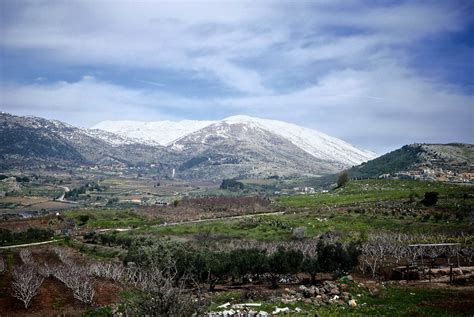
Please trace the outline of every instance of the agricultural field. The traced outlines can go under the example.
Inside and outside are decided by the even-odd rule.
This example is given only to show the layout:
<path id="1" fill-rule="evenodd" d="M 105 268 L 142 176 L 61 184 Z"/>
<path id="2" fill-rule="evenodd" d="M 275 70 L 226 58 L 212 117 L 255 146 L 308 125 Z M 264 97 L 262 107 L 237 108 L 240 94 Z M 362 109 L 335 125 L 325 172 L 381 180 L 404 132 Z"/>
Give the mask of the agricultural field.
<path id="1" fill-rule="evenodd" d="M 332 316 L 337 315 L 461 316 L 474 314 L 473 221 L 474 192 L 472 186 L 402 180 L 367 180 L 351 181 L 341 188 L 313 194 L 265 197 L 238 193 L 201 185 L 163 182 L 156 188 L 149 179 L 131 178 L 122 182 L 114 176 L 70 194 L 79 203 L 59 212 L 21 219 L 9 219 L 1 222 L 2 238 L 0 253 L 0 307 L 8 307 L 7 314 L 32 314 L 83 313 L 87 315 L 122 313 L 141 314 L 152 311 L 182 314 L 251 310 L 279 314 Z M 18 269 L 36 275 L 41 283 L 28 305 L 12 295 L 12 282 L 18 278 Z M 144 194 L 168 196 L 170 204 L 151 205 L 117 203 L 100 206 L 92 204 L 94 196 L 136 197 Z M 450 243 L 442 248 L 430 249 L 428 253 L 407 246 L 424 243 Z M 46 245 L 15 248 L 10 246 L 44 241 Z M 173 195 L 180 187 L 189 189 L 188 194 Z M 252 181 L 253 186 L 268 185 L 269 181 Z M 449 265 L 454 266 L 450 281 Z M 168 294 L 167 299 L 159 297 L 164 293 Z M 9 202 L 12 196 L 7 196 L 4 201 Z M 24 196 L 33 201 L 40 199 Z"/>

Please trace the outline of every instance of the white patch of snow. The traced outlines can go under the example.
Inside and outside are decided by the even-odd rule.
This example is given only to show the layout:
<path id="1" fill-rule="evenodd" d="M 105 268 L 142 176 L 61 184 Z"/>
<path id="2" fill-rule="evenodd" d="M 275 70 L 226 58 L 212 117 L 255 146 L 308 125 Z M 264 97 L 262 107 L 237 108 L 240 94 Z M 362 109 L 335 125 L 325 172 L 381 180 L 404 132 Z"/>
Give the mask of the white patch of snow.
<path id="1" fill-rule="evenodd" d="M 213 121 L 182 120 L 177 122 L 169 121 L 146 122 L 134 121 L 103 121 L 94 126 L 93 129 L 99 129 L 111 132 L 121 136 L 131 138 L 150 145 L 168 145 L 177 139 L 201 129 L 215 122 Z"/>
<path id="2" fill-rule="evenodd" d="M 365 150 L 361 150 L 346 142 L 315 130 L 288 123 L 281 121 L 257 118 L 241 115 L 226 118 L 221 120 L 229 124 L 241 124 L 256 125 L 264 129 L 280 136 L 288 140 L 300 148 L 317 158 L 327 160 L 332 160 L 343 163 L 349 166 L 356 165 L 376 157 L 375 153 Z"/>
<path id="3" fill-rule="evenodd" d="M 224 125 L 240 124 L 244 124 L 244 131 L 251 131 L 252 128 L 258 128 L 268 131 L 288 140 L 298 147 L 315 157 L 322 160 L 338 162 L 348 166 L 357 165 L 376 157 L 375 153 L 368 151 L 359 149 L 348 143 L 315 130 L 284 122 L 275 120 L 263 119 L 242 115 L 237 115 L 226 118 L 220 121 L 207 121 L 185 120 L 176 122 L 170 121 L 145 122 L 133 121 L 103 121 L 93 127 L 95 129 L 99 129 L 114 133 L 127 139 L 151 145 L 169 145 L 176 150 L 183 150 L 184 146 L 175 143 L 179 140 L 213 124 L 218 124 L 212 135 L 224 138 L 230 137 L 228 126 Z M 205 143 L 206 138 L 200 140 Z"/>

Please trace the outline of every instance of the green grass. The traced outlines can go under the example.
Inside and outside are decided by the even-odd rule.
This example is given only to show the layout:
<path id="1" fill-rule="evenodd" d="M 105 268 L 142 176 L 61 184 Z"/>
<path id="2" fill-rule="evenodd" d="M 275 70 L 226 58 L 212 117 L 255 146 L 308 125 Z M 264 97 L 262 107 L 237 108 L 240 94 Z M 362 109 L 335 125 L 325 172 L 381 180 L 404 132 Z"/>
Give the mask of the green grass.
<path id="1" fill-rule="evenodd" d="M 438 289 L 394 286 L 390 286 L 381 289 L 379 295 L 375 296 L 371 295 L 366 288 L 360 287 L 355 284 L 351 284 L 350 292 L 358 305 L 353 309 L 346 304 L 342 305 L 316 306 L 302 302 L 295 302 L 288 304 L 284 304 L 278 301 L 270 301 L 267 299 L 252 301 L 244 300 L 242 292 L 223 292 L 217 293 L 212 296 L 212 304 L 209 310 L 223 310 L 216 308 L 222 304 L 228 302 L 232 304 L 246 302 L 258 302 L 263 304 L 257 310 L 263 310 L 270 313 L 277 307 L 289 307 L 292 311 L 297 307 L 303 310 L 301 316 L 313 315 L 316 314 L 321 317 L 328 316 L 463 316 L 472 315 L 473 312 L 463 312 L 461 305 L 463 299 L 469 299 L 473 292 L 466 291 L 462 292 L 448 289 Z M 439 306 L 448 301 L 455 299 L 454 307 L 459 307 L 457 311 Z"/>
<path id="2" fill-rule="evenodd" d="M 263 240 L 278 240 L 291 239 L 292 228 L 303 226 L 305 230 L 305 237 L 313 237 L 329 231 L 336 231 L 346 234 L 349 238 L 357 236 L 361 232 L 388 231 L 393 232 L 418 233 L 456 232 L 469 230 L 470 226 L 467 222 L 453 221 L 448 222 L 430 220 L 423 222 L 411 216 L 404 216 L 400 220 L 400 216 L 364 214 L 343 212 L 331 213 L 304 212 L 300 213 L 277 216 L 264 216 L 237 220 L 215 221 L 205 223 L 189 224 L 161 227 L 150 227 L 138 229 L 133 232 L 143 234 L 150 233 L 162 235 L 192 235 L 202 232 L 206 232 L 231 238 L 239 238 Z"/>
<path id="3" fill-rule="evenodd" d="M 371 296 L 366 289 L 352 287 L 351 294 L 360 294 L 360 297 L 355 296 L 358 306 L 354 308 L 335 306 L 322 308 L 316 310 L 320 316 L 333 316 L 339 314 L 349 315 L 390 316 L 455 316 L 472 315 L 473 311 L 464 313 L 440 306 L 448 301 L 455 299 L 458 307 L 462 304 L 462 299 L 472 297 L 472 291 L 469 293 L 448 289 L 389 286 L 381 290 L 379 296 Z"/>
<path id="4" fill-rule="evenodd" d="M 93 209 L 80 209 L 66 212 L 66 217 L 73 219 L 77 225 L 89 228 L 120 228 L 133 227 L 131 228 L 153 225 L 162 223 L 162 220 L 157 218 L 151 219 L 132 210 Z"/>
<path id="5" fill-rule="evenodd" d="M 425 192 L 432 191 L 440 192 L 440 204 L 443 199 L 457 198 L 461 198 L 463 194 L 474 194 L 474 186 L 464 186 L 434 182 L 429 182 L 410 180 L 358 180 L 356 181 L 350 181 L 345 187 L 334 190 L 327 193 L 319 193 L 311 195 L 301 195 L 282 197 L 277 200 L 277 203 L 287 207 L 301 208 L 314 207 L 319 207 L 325 205 L 342 205 L 390 200 L 407 200 L 412 193 L 421 198 L 423 197 Z"/>

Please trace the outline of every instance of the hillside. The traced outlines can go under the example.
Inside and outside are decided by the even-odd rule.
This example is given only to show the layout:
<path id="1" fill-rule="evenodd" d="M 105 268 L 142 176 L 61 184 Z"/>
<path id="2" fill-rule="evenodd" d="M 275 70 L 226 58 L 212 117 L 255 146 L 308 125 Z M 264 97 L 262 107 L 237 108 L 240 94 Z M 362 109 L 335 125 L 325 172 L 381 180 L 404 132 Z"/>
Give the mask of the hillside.
<path id="1" fill-rule="evenodd" d="M 350 169 L 349 173 L 352 178 L 360 178 L 395 177 L 431 180 L 448 181 L 461 181 L 469 179 L 474 169 L 474 146 L 469 144 L 452 143 L 454 144 L 416 144 L 408 145 L 363 164 Z"/>
<path id="2" fill-rule="evenodd" d="M 225 178 L 264 178 L 272 176 L 279 176 L 292 178 L 311 177 L 331 174 L 374 157 L 373 153 L 358 149 L 343 141 L 316 131 L 280 121 L 268 120 L 243 116 L 235 116 L 217 122 L 193 121 L 146 123 L 139 125 L 127 121 L 107 122 L 100 126 L 108 128 L 118 133 L 97 129 L 88 129 L 78 128 L 62 122 L 34 117 L 23 117 L 2 113 L 0 119 L 2 123 L 1 132 L 0 154 L 2 159 L 2 169 L 14 168 L 55 166 L 70 167 L 84 165 L 106 167 L 133 168 L 138 166 L 146 169 L 152 167 L 154 173 L 171 176 L 174 168 L 176 177 L 186 179 L 221 180 Z"/>
<path id="3" fill-rule="evenodd" d="M 61 122 L 35 117 L 23 117 L 0 113 L 0 143 L 1 169 L 12 167 L 61 166 L 96 165 L 104 165 L 111 166 L 116 165 L 129 166 L 163 162 L 170 154 L 165 148 L 141 144 L 104 131 L 81 129 Z M 171 161 L 168 157 L 165 161 Z"/>

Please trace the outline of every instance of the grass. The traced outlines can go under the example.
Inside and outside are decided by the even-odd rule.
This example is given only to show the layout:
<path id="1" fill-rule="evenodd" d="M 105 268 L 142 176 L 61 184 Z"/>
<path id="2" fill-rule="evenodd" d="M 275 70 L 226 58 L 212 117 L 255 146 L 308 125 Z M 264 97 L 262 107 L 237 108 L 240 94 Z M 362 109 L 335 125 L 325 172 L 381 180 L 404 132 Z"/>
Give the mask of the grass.
<path id="1" fill-rule="evenodd" d="M 267 299 L 252 301 L 244 300 L 242 292 L 223 292 L 217 293 L 212 296 L 212 304 L 209 310 L 223 310 L 216 307 L 227 302 L 233 303 L 252 302 L 262 303 L 258 310 L 263 310 L 271 313 L 277 307 L 288 307 L 292 310 L 298 307 L 303 310 L 300 316 L 315 315 L 323 317 L 326 316 L 460 316 L 473 315 L 469 307 L 462 307 L 462 301 L 469 299 L 473 292 L 466 291 L 465 292 L 447 289 L 422 288 L 409 286 L 389 286 L 381 288 L 379 295 L 375 296 L 371 295 L 367 289 L 356 284 L 352 284 L 350 290 L 358 305 L 353 308 L 346 305 L 334 305 L 317 307 L 312 304 L 308 304 L 303 302 L 296 302 L 288 304 L 283 304 L 277 300 L 272 301 Z"/>
<path id="2" fill-rule="evenodd" d="M 357 236 L 361 232 L 388 231 L 392 232 L 415 233 L 459 232 L 469 230 L 470 226 L 467 222 L 455 221 L 446 222 L 441 220 L 437 222 L 433 219 L 425 221 L 411 216 L 398 216 L 375 214 L 362 214 L 353 212 L 349 213 L 345 212 L 329 213 L 304 212 L 300 213 L 277 216 L 265 216 L 236 220 L 228 220 L 214 221 L 205 223 L 189 224 L 161 227 L 150 227 L 137 229 L 133 232 L 143 234 L 150 233 L 162 235 L 193 235 L 202 232 L 206 232 L 231 238 L 240 238 L 262 240 L 278 240 L 291 239 L 293 228 L 305 226 L 305 237 L 313 237 L 329 231 L 335 231 L 345 234 L 349 237 Z"/>
<path id="3" fill-rule="evenodd" d="M 162 220 L 158 218 L 151 218 L 132 210 L 94 209 L 76 209 L 78 210 L 69 211 L 65 213 L 67 217 L 73 220 L 80 226 L 87 228 L 120 228 L 131 227 L 133 228 L 154 225 L 162 223 Z"/>
<path id="4" fill-rule="evenodd" d="M 90 245 L 74 240 L 70 240 L 62 244 L 75 249 L 82 253 L 90 258 L 98 260 L 108 260 L 120 258 L 125 254 L 125 251 L 119 248 L 108 247 L 99 245 Z"/>
<path id="5" fill-rule="evenodd" d="M 343 312 L 345 315 L 394 316 L 455 316 L 472 315 L 473 311 L 461 311 L 464 309 L 469 310 L 469 308 L 461 307 L 462 301 L 472 296 L 472 293 L 447 289 L 389 286 L 382 289 L 378 296 L 371 296 L 366 289 L 355 287 L 351 289 L 351 294 L 360 294 L 360 297 L 355 297 L 358 304 L 357 308 L 353 308 L 337 306 L 329 307 L 317 310 L 320 316 L 333 316 Z M 447 305 L 449 301 L 459 310 L 454 310 L 450 307 L 440 305 Z"/>
<path id="6" fill-rule="evenodd" d="M 276 202 L 282 206 L 298 208 L 318 207 L 324 205 L 342 205 L 392 200 L 408 200 L 411 194 L 413 194 L 418 197 L 423 197 L 425 192 L 434 191 L 440 193 L 440 199 L 460 198 L 465 194 L 474 194 L 474 187 L 470 186 L 463 186 L 434 182 L 430 182 L 411 180 L 358 180 L 356 181 L 351 181 L 344 187 L 325 193 L 319 193 L 311 195 L 301 195 L 281 197 Z"/>

